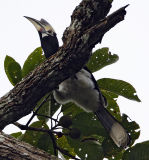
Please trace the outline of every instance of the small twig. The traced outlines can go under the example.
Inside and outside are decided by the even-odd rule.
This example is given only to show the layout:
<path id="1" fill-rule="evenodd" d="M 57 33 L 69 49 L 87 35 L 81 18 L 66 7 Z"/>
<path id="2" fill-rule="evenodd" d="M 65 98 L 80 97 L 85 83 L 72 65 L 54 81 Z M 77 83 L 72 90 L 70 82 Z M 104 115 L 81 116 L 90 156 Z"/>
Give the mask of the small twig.
<path id="1" fill-rule="evenodd" d="M 56 150 L 57 146 L 56 148 L 57 145 L 55 141 L 54 135 L 53 134 L 51 130 L 49 130 L 42 128 L 29 127 L 25 125 L 19 124 L 18 122 L 14 122 L 13 124 L 22 130 L 27 130 L 38 131 L 48 133 L 50 136 L 53 144 L 54 154 L 55 155 L 57 155 L 57 150 L 56 152 L 57 148 Z"/>
<path id="2" fill-rule="evenodd" d="M 55 155 L 57 155 L 57 144 L 54 136 L 52 132 L 50 130 L 49 134 L 51 138 L 53 144 L 54 154 Z"/>
<path id="3" fill-rule="evenodd" d="M 24 125 L 21 124 L 17 122 L 14 122 L 13 124 L 22 130 L 29 130 L 36 131 L 40 132 L 38 131 L 42 132 L 49 133 L 49 130 L 48 129 L 40 128 L 31 127 Z M 50 130 L 50 132 L 51 132 L 51 131 Z"/>
<path id="4" fill-rule="evenodd" d="M 53 123 L 52 119 L 50 119 L 51 123 L 51 130 L 53 127 Z M 56 123 L 55 124 L 56 126 Z"/>
<path id="5" fill-rule="evenodd" d="M 57 150 L 58 150 L 62 153 L 76 160 L 81 160 L 79 159 L 74 156 L 70 154 L 69 155 L 69 151 L 63 149 L 58 146 L 57 145 L 55 138 L 53 134 L 55 133 L 56 134 L 60 133 L 58 132 L 57 132 L 49 130 L 42 128 L 29 127 L 25 125 L 23 125 L 17 122 L 14 122 L 13 124 L 22 130 L 26 130 L 39 131 L 37 132 L 41 131 L 40 132 L 48 133 L 50 135 L 53 145 L 54 150 L 54 154 L 57 155 Z M 64 135 L 63 132 L 62 134 Z"/>
<path id="6" fill-rule="evenodd" d="M 29 120 L 26 124 L 26 126 L 28 126 L 34 117 L 34 115 L 35 117 L 37 113 L 43 104 L 47 101 L 51 94 L 50 92 L 48 95 L 42 102 L 35 111 L 34 113 L 33 111 L 33 114 Z"/>
<path id="7" fill-rule="evenodd" d="M 23 125 L 17 122 L 12 123 L 20 129 L 23 130 L 29 130 L 41 132 L 49 133 L 50 132 L 54 134 L 57 134 L 58 136 L 59 132 L 54 131 L 42 128 L 28 127 L 30 126 Z M 64 135 L 68 135 L 63 133 L 62 133 Z"/>
<path id="8" fill-rule="evenodd" d="M 91 137 L 87 137 L 89 138 L 85 138 L 81 140 L 81 142 L 90 141 L 98 141 L 98 139 Z"/>
<path id="9" fill-rule="evenodd" d="M 51 128 L 51 130 L 58 129 L 56 127 L 60 126 L 58 125 L 60 124 L 56 124 L 55 126 Z"/>
<path id="10" fill-rule="evenodd" d="M 61 108 L 60 111 L 57 115 L 57 120 L 61 112 Z"/>
<path id="11" fill-rule="evenodd" d="M 52 107 L 50 107 L 50 114 L 52 117 Z M 53 127 L 52 118 L 51 120 L 51 129 Z M 51 104 L 52 102 L 52 96 L 51 98 Z M 56 126 L 56 121 L 55 124 Z"/>
<path id="12" fill-rule="evenodd" d="M 48 118 L 56 122 L 60 122 L 58 120 L 52 117 L 45 115 L 36 113 L 37 116 L 41 116 L 47 118 Z"/>

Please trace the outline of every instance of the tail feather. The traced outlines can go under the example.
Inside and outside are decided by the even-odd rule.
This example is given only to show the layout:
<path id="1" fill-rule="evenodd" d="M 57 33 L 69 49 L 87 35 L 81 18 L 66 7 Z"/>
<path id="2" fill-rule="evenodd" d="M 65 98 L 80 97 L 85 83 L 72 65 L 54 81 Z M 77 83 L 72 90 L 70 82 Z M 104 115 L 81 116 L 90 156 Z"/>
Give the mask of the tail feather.
<path id="1" fill-rule="evenodd" d="M 108 112 L 106 108 L 102 107 L 103 108 L 99 108 L 101 109 L 95 112 L 95 113 L 98 118 L 104 127 L 107 131 L 114 142 L 118 147 L 122 147 L 124 148 L 128 146 L 130 142 L 130 137 L 127 132 L 119 122 Z"/>

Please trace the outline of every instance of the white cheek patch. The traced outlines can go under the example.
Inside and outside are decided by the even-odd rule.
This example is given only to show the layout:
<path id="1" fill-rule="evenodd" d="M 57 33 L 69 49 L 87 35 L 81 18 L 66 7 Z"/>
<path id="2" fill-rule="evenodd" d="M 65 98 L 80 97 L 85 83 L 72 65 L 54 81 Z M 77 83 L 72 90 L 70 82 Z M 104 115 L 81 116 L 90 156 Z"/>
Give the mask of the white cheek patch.
<path id="1" fill-rule="evenodd" d="M 46 33 L 42 33 L 42 38 L 44 38 L 48 36 L 50 36 Z"/>
<path id="2" fill-rule="evenodd" d="M 49 36 L 53 36 L 54 38 L 54 33 L 52 32 L 42 32 L 42 38 L 48 37 Z"/>

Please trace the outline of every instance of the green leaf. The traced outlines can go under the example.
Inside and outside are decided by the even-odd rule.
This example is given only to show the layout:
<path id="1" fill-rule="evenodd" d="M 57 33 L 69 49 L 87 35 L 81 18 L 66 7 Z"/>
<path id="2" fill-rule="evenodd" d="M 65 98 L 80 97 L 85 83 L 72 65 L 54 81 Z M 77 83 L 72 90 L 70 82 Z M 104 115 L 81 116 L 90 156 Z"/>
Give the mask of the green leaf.
<path id="1" fill-rule="evenodd" d="M 119 154 L 120 157 L 120 151 L 121 153 L 122 149 L 117 147 L 111 139 L 107 138 L 105 138 L 102 144 L 102 149 L 103 147 L 104 154 L 106 158 L 109 158 L 113 157 L 114 158 Z"/>
<path id="2" fill-rule="evenodd" d="M 5 72 L 9 80 L 14 87 L 20 80 L 21 82 L 22 76 L 21 65 L 20 67 L 19 63 L 16 62 L 12 57 L 8 56 L 6 56 L 4 63 Z"/>
<path id="3" fill-rule="evenodd" d="M 93 135 L 96 135 L 106 137 L 108 136 L 105 130 L 97 118 L 93 113 L 89 113 L 83 112 L 79 114 L 78 114 L 74 117 L 72 119 L 72 126 L 73 128 L 77 128 L 81 131 L 81 135 L 83 135 L 80 137 L 84 137 L 85 135 L 85 137 Z"/>
<path id="4" fill-rule="evenodd" d="M 130 135 L 131 139 L 131 142 L 129 146 L 132 146 L 134 144 L 135 140 L 139 138 L 140 134 L 140 129 L 139 131 L 140 128 L 138 124 L 134 121 L 130 121 L 129 117 L 125 114 L 123 114 L 122 117 L 122 123 L 124 127 Z"/>
<path id="5" fill-rule="evenodd" d="M 120 95 L 131 100 L 134 100 L 140 102 L 140 100 L 136 94 L 136 90 L 135 89 L 132 85 L 127 82 L 120 80 L 108 78 L 104 78 L 97 81 L 97 82 L 99 86 L 99 87 L 101 90 L 105 90 L 116 94 L 119 95 Z"/>
<path id="6" fill-rule="evenodd" d="M 105 96 L 108 104 L 107 108 L 110 113 L 118 120 L 121 121 L 121 116 L 119 107 L 116 101 L 118 96 L 114 94 L 111 94 L 111 92 L 105 90 L 101 90 L 103 95 Z"/>
<path id="7" fill-rule="evenodd" d="M 80 138 L 76 139 L 73 139 L 68 136 L 67 137 L 68 143 L 70 144 L 71 148 L 74 148 L 75 153 L 82 159 L 90 160 L 91 159 L 93 160 L 93 156 L 95 159 L 102 159 L 103 157 L 103 153 L 101 145 L 102 140 L 103 142 L 103 137 L 108 137 L 108 135 L 105 130 L 97 119 L 95 115 L 91 113 L 87 113 L 82 111 L 82 112 L 79 113 L 72 117 L 72 128 L 76 128 L 80 130 L 81 134 Z M 64 129 L 64 133 L 68 133 L 68 130 Z"/>
<path id="8" fill-rule="evenodd" d="M 52 92 L 51 94 L 47 100 L 40 108 L 37 113 L 38 113 L 37 118 L 41 121 L 48 122 L 49 118 L 48 117 L 51 117 L 53 116 L 55 112 L 59 109 L 61 105 L 56 102 L 53 97 Z M 46 98 L 49 94 L 49 93 L 47 94 L 39 100 L 34 110 L 36 110 Z M 49 116 L 47 117 L 45 116 Z"/>
<path id="9" fill-rule="evenodd" d="M 33 68 L 35 68 L 45 60 L 45 57 L 42 53 L 42 49 L 43 48 L 39 47 L 35 49 L 28 57 L 23 66 L 22 73 L 23 77 L 24 77 L 28 74 L 33 70 L 35 69 Z"/>
<path id="10" fill-rule="evenodd" d="M 104 158 L 104 154 L 101 146 L 100 143 L 99 143 L 96 141 L 91 140 L 87 140 L 82 142 L 80 140 L 72 139 L 69 137 L 67 137 L 69 143 L 71 147 L 73 147 L 76 154 L 83 160 L 102 160 Z"/>
<path id="11" fill-rule="evenodd" d="M 70 152 L 68 153 L 72 155 L 75 156 L 76 155 L 73 148 L 72 149 L 68 143 L 67 138 L 65 136 L 61 136 L 63 137 L 57 139 L 57 142 L 58 146 Z M 67 159 L 71 158 L 63 154 L 63 156 Z"/>
<path id="12" fill-rule="evenodd" d="M 34 146 L 37 146 L 38 141 L 41 135 L 43 135 L 43 133 L 41 132 L 27 130 L 24 134 L 23 138 L 21 139 L 24 141 Z M 49 129 L 49 128 L 46 124 L 41 121 L 35 121 L 37 122 L 33 122 L 30 126 L 31 127 L 40 128 Z"/>
<path id="13" fill-rule="evenodd" d="M 54 98 L 52 93 L 51 95 L 51 99 L 50 106 L 51 112 L 51 116 L 53 116 L 57 110 L 61 107 L 61 104 L 57 103 Z"/>
<path id="14" fill-rule="evenodd" d="M 144 141 L 146 142 L 139 143 L 134 146 L 131 148 L 130 148 L 125 152 L 123 156 L 123 160 L 148 160 L 149 158 L 149 141 Z"/>
<path id="15" fill-rule="evenodd" d="M 48 135 L 50 134 L 42 134 L 39 138 L 37 144 L 37 146 L 38 148 L 50 153 L 53 154 L 54 152 L 52 141 L 50 136 Z"/>
<path id="16" fill-rule="evenodd" d="M 62 105 L 62 107 L 61 111 L 62 111 L 64 115 L 71 115 L 69 116 L 73 117 L 82 112 L 84 112 L 82 109 L 75 104 L 70 102 L 71 103 L 68 103 L 64 105 Z"/>
<path id="17" fill-rule="evenodd" d="M 114 2 L 112 1 L 114 0 L 109 0 L 110 3 Z"/>
<path id="18" fill-rule="evenodd" d="M 99 49 L 94 52 L 89 60 L 89 63 L 88 61 L 87 66 L 91 72 L 95 72 L 106 66 L 111 64 L 117 62 L 119 58 L 118 55 L 114 54 L 112 55 L 110 51 L 109 53 L 109 48 L 101 48 L 103 49 Z"/>
<path id="19" fill-rule="evenodd" d="M 22 141 L 24 141 L 36 147 L 44 150 L 45 151 L 49 152 L 50 154 L 54 154 L 53 147 L 53 145 L 49 134 L 43 132 L 37 131 L 31 131 L 27 130 L 24 134 L 22 138 Z M 44 129 L 49 130 L 49 127 L 44 123 L 42 122 L 44 121 L 37 121 L 33 123 L 29 126 L 32 127 L 36 128 L 40 128 Z"/>
<path id="20" fill-rule="evenodd" d="M 4 69 L 6 70 L 7 69 L 9 64 L 13 62 L 15 62 L 15 60 L 11 57 L 7 55 L 6 56 L 4 62 Z"/>
<path id="21" fill-rule="evenodd" d="M 41 121 L 48 122 L 49 118 L 45 117 L 43 117 L 45 116 L 49 116 L 50 117 L 51 116 L 50 105 L 51 99 L 51 95 L 47 100 L 40 108 L 37 113 L 39 114 L 39 115 L 39 117 L 37 114 L 37 118 Z M 34 110 L 36 110 L 45 99 L 48 95 L 50 93 L 47 94 L 39 100 Z M 41 116 L 40 115 L 45 115 L 43 116 Z"/>
<path id="22" fill-rule="evenodd" d="M 15 133 L 9 134 L 15 138 L 17 138 L 21 136 L 22 134 L 22 132 L 17 132 Z"/>
<path id="23" fill-rule="evenodd" d="M 55 101 L 52 92 L 51 95 L 49 92 L 48 94 L 47 94 L 39 100 L 34 110 L 35 110 L 42 104 L 42 106 L 40 108 L 37 113 L 38 114 L 37 117 L 39 120 L 45 122 L 45 123 L 48 122 L 49 118 L 47 117 L 52 117 L 56 111 L 60 108 L 61 105 Z M 43 103 L 42 102 L 44 101 L 49 94 L 50 94 L 50 95 L 48 99 L 47 99 L 45 103 L 41 104 Z"/>

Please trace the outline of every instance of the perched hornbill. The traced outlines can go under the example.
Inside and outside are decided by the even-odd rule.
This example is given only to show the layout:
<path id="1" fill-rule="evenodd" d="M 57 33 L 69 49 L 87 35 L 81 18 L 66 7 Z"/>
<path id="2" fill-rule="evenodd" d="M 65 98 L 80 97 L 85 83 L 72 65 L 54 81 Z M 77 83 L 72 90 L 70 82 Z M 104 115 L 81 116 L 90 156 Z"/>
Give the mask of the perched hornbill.
<path id="1" fill-rule="evenodd" d="M 59 46 L 58 40 L 55 32 L 51 25 L 46 21 L 47 20 L 42 19 L 39 21 L 35 19 L 28 17 L 25 16 L 25 18 L 27 18 L 36 28 L 39 34 L 40 39 L 41 43 L 41 46 L 44 52 L 46 58 L 50 57 L 52 55 L 58 50 Z"/>
<path id="2" fill-rule="evenodd" d="M 126 130 L 123 127 L 108 111 L 105 107 L 107 103 L 105 98 L 100 91 L 96 81 L 92 74 L 88 69 L 87 67 L 83 67 L 79 72 L 67 79 L 61 83 L 60 82 L 59 88 L 53 91 L 54 98 L 55 98 L 58 103 L 63 104 L 70 102 L 73 102 L 87 112 L 94 112 L 96 116 L 97 116 L 101 123 L 107 131 L 114 142 L 118 147 L 123 147 L 123 148 L 127 147 L 130 142 L 130 137 Z M 51 25 L 46 21 L 43 18 L 39 21 L 29 17 L 26 17 L 36 28 L 39 34 L 41 42 L 41 45 L 47 59 L 49 57 L 57 51 L 59 46 L 58 43 L 57 37 L 55 32 Z"/>

